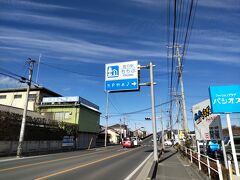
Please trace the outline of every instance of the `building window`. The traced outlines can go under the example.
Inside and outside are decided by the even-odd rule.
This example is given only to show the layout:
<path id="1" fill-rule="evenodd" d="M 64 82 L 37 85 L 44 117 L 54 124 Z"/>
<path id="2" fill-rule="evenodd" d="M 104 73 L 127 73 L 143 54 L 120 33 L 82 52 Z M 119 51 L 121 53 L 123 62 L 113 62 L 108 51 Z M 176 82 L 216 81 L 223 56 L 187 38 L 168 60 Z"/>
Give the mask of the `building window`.
<path id="1" fill-rule="evenodd" d="M 66 120 L 70 119 L 71 112 L 58 112 L 54 113 L 54 120 Z"/>
<path id="2" fill-rule="evenodd" d="M 6 95 L 0 95 L 0 99 L 6 99 Z"/>
<path id="3" fill-rule="evenodd" d="M 28 96 L 29 101 L 35 101 L 36 99 L 36 94 L 29 94 L 29 98 Z"/>
<path id="4" fill-rule="evenodd" d="M 22 98 L 22 95 L 14 95 L 14 99 L 17 99 Z"/>

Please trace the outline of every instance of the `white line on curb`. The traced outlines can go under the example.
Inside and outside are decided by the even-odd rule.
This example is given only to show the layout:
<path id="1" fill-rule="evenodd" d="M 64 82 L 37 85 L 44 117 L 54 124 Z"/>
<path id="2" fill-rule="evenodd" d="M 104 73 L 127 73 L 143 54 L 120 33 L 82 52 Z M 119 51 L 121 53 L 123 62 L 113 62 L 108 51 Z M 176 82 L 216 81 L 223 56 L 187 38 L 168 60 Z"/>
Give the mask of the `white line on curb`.
<path id="1" fill-rule="evenodd" d="M 151 156 L 153 153 L 153 152 L 150 154 L 149 155 L 136 169 L 131 173 L 131 174 L 127 176 L 124 180 L 130 180 L 137 171 L 142 167 Z"/>
<path id="2" fill-rule="evenodd" d="M 34 156 L 24 157 L 18 158 L 14 157 L 16 158 L 11 158 L 0 160 L 0 162 L 5 162 L 17 160 L 30 159 L 35 158 L 39 158 L 47 156 L 50 156 L 48 155 L 37 155 L 39 156 Z"/>

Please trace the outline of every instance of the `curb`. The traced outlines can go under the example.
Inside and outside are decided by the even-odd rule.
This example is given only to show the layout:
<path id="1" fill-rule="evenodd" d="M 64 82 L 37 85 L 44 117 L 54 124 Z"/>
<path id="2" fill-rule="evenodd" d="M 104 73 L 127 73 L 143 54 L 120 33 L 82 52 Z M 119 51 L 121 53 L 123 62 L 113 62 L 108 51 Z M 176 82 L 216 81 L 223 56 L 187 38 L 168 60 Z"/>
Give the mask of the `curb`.
<path id="1" fill-rule="evenodd" d="M 150 171 L 148 174 L 148 178 L 147 176 L 146 180 L 152 180 L 156 178 L 156 174 L 158 165 L 158 161 L 153 161 Z"/>
<path id="2" fill-rule="evenodd" d="M 151 180 L 156 179 L 156 175 L 158 167 L 158 164 L 162 154 L 163 154 L 164 150 L 162 149 L 161 149 L 159 154 L 158 155 L 158 161 L 153 161 L 151 168 L 146 179 L 147 180 Z"/>

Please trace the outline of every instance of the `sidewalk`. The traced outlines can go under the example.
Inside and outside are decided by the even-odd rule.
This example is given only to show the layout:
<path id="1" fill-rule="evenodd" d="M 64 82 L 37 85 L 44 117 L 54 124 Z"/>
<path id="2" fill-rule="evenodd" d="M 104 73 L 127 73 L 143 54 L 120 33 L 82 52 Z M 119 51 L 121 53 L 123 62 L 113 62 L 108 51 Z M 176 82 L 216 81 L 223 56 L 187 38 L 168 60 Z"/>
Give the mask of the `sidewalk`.
<path id="1" fill-rule="evenodd" d="M 187 161 L 182 160 L 179 153 L 175 152 L 177 151 L 171 147 L 166 149 L 164 154 L 161 157 L 158 166 L 156 177 L 156 179 L 167 180 L 202 180 L 207 178 L 201 177 L 201 175 L 197 173 L 197 170 L 194 170 Z"/>

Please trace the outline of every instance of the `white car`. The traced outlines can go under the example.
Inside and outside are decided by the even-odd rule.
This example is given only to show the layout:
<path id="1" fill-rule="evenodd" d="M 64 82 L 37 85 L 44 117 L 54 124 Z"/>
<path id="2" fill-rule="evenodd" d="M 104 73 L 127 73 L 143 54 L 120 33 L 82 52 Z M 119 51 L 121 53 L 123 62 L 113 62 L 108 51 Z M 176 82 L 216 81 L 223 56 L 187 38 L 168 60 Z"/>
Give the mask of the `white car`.
<path id="1" fill-rule="evenodd" d="M 164 145 L 169 146 L 173 145 L 172 144 L 172 141 L 168 140 L 164 142 Z"/>
<path id="2" fill-rule="evenodd" d="M 131 137 L 132 142 L 133 140 L 133 145 L 136 146 L 140 145 L 139 144 L 139 139 L 136 137 Z"/>

